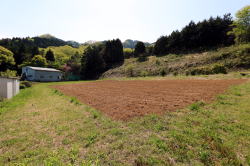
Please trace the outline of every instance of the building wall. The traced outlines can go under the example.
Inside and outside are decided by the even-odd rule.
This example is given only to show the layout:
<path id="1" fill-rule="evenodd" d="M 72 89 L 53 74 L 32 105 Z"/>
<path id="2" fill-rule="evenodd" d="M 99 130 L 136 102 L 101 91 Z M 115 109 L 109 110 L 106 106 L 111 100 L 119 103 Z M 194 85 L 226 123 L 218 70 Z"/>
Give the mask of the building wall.
<path id="1" fill-rule="evenodd" d="M 61 72 L 53 71 L 49 71 L 35 70 L 31 68 L 27 67 L 23 67 L 22 69 L 22 73 L 26 73 L 27 80 L 30 81 L 48 82 L 52 82 L 61 81 L 62 75 L 62 73 Z"/>
<path id="2" fill-rule="evenodd" d="M 11 99 L 13 95 L 14 96 L 13 92 L 14 94 L 14 90 L 12 89 L 14 89 L 14 85 L 12 80 L 8 80 L 7 83 L 7 93 L 6 98 L 10 99 L 10 97 Z"/>
<path id="3" fill-rule="evenodd" d="M 19 93 L 19 91 L 20 83 L 18 79 L 10 78 L 1 78 L 0 76 L 0 96 L 6 98 L 10 99 L 11 98 L 17 94 Z"/>
<path id="4" fill-rule="evenodd" d="M 25 73 L 26 73 L 27 80 L 30 81 L 35 81 L 35 70 L 32 69 L 28 67 L 23 67 L 22 70 L 22 74 Z"/>
<path id="5" fill-rule="evenodd" d="M 52 82 L 61 81 L 61 76 L 63 75 L 59 72 L 47 71 L 40 71 L 36 70 L 35 73 L 35 81 L 48 82 Z"/>
<path id="6" fill-rule="evenodd" d="M 7 86 L 8 80 L 5 78 L 0 78 L 0 96 L 4 98 L 7 98 Z"/>

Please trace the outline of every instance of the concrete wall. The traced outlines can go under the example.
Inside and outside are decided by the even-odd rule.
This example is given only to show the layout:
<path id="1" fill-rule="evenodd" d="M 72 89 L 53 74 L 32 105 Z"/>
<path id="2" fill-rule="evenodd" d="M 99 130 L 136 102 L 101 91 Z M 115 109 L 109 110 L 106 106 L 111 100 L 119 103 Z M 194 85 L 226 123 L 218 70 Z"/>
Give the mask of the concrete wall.
<path id="1" fill-rule="evenodd" d="M 1 97 L 10 99 L 11 98 L 14 96 L 19 93 L 19 89 L 20 83 L 18 79 L 12 78 L 6 78 L 0 77 L 0 95 Z"/>

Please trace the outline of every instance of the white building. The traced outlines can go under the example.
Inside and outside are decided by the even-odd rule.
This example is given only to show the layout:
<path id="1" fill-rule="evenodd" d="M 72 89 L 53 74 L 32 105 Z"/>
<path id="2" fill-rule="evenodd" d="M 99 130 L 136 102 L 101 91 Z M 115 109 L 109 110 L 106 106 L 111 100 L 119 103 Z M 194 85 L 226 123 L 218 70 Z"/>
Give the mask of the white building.
<path id="1" fill-rule="evenodd" d="M 62 77 L 62 72 L 60 70 L 52 69 L 54 68 L 49 68 L 33 67 L 27 66 L 22 68 L 22 76 L 24 76 L 26 80 L 31 81 L 46 82 L 50 82 L 61 81 Z"/>
<path id="2" fill-rule="evenodd" d="M 0 77 L 0 97 L 6 98 L 9 99 L 13 97 L 14 96 L 19 93 L 20 82 L 18 78 L 4 77 Z"/>

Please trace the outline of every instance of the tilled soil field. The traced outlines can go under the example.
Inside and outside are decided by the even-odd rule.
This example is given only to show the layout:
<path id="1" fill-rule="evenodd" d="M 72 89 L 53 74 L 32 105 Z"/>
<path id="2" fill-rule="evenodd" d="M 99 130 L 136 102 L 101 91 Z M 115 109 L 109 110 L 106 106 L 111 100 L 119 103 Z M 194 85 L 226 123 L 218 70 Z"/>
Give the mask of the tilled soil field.
<path id="1" fill-rule="evenodd" d="M 59 85 L 54 87 L 63 93 L 70 96 L 75 96 L 79 100 L 88 105 L 96 109 L 101 111 L 105 114 L 116 120 L 128 120 L 134 117 L 142 116 L 148 114 L 161 114 L 168 111 L 172 111 L 183 108 L 195 102 L 200 101 L 208 102 L 213 100 L 216 95 L 223 92 L 231 86 L 243 83 L 245 80 L 241 79 L 235 80 L 157 80 L 143 81 L 139 80 L 133 81 L 102 81 L 90 82 L 75 84 Z"/>

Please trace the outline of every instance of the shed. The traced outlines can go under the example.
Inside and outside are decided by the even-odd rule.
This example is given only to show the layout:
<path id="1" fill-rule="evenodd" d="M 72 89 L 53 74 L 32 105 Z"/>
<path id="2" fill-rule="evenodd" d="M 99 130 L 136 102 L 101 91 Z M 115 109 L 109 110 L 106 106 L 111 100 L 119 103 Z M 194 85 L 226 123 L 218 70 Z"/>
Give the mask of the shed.
<path id="1" fill-rule="evenodd" d="M 13 97 L 14 96 L 19 93 L 20 82 L 18 78 L 12 77 L 0 77 L 0 97 L 6 98 L 9 99 Z"/>
<path id="2" fill-rule="evenodd" d="M 48 68 L 36 67 L 27 66 L 22 68 L 22 77 L 29 81 L 47 82 L 52 82 L 61 81 L 62 77 L 62 72 L 59 70 L 51 68 Z"/>

